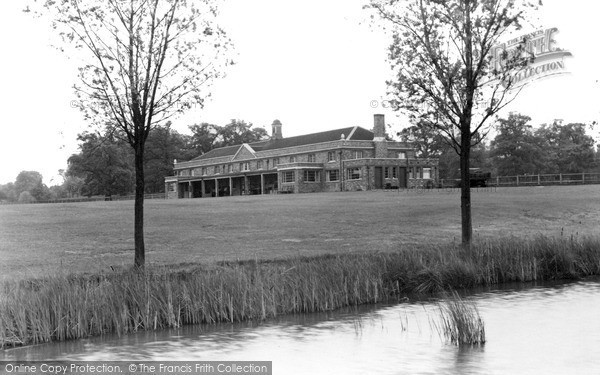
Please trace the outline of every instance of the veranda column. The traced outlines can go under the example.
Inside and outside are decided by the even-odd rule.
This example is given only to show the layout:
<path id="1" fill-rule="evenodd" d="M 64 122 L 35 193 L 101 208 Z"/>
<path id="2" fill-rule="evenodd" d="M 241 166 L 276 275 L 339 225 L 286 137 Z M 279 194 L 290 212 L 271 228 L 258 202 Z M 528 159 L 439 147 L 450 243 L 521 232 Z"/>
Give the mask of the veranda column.
<path id="1" fill-rule="evenodd" d="M 229 196 L 232 196 L 233 195 L 232 191 L 233 193 L 232 177 L 229 177 Z"/>
<path id="2" fill-rule="evenodd" d="M 264 175 L 265 174 L 261 173 L 261 195 L 264 195 Z"/>
<path id="3" fill-rule="evenodd" d="M 219 195 L 218 179 L 215 178 L 215 197 L 218 197 Z"/>
<path id="4" fill-rule="evenodd" d="M 202 198 L 205 198 L 206 196 L 205 184 L 205 180 L 203 180 L 205 179 L 201 180 L 201 190 Z"/>
<path id="5" fill-rule="evenodd" d="M 193 186 L 192 181 L 190 181 L 188 182 L 189 186 L 189 198 L 193 198 Z"/>

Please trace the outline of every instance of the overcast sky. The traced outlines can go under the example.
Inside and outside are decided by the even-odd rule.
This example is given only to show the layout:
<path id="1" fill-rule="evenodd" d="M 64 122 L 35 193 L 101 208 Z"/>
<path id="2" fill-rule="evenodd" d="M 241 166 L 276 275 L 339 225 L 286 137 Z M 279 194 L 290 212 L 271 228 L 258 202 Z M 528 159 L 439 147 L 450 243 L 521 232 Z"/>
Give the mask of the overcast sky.
<path id="1" fill-rule="evenodd" d="M 372 102 L 385 99 L 385 81 L 389 76 L 389 66 L 386 60 L 387 39 L 365 22 L 367 18 L 361 0 L 310 0 L 296 1 L 274 0 L 224 0 L 221 23 L 235 43 L 237 55 L 236 64 L 228 70 L 228 76 L 214 85 L 212 97 L 203 110 L 195 110 L 174 121 L 175 129 L 186 134 L 189 124 L 207 122 L 223 125 L 231 118 L 242 119 L 267 128 L 276 117 L 283 123 L 284 137 L 356 125 L 371 128 L 374 113 L 386 113 L 386 121 L 398 129 L 408 124 L 388 109 L 374 108 Z M 58 170 L 66 167 L 66 159 L 77 150 L 76 135 L 87 128 L 80 113 L 69 104 L 76 99 L 71 88 L 76 79 L 76 64 L 50 46 L 53 37 L 47 25 L 23 12 L 19 1 L 2 1 L 0 5 L 0 36 L 2 44 L 0 106 L 2 117 L 0 141 L 0 183 L 12 182 L 21 170 L 37 170 L 43 174 L 45 183 L 49 185 L 62 182 L 56 176 Z M 595 26 L 600 8 L 597 2 L 586 0 L 544 0 L 544 6 L 540 14 L 541 27 L 559 27 L 558 45 L 572 52 L 574 56 L 566 61 L 570 74 L 538 81 L 528 86 L 509 109 L 530 115 L 536 124 L 562 119 L 568 122 L 591 122 L 600 120 L 600 49 L 597 45 L 598 30 Z"/>

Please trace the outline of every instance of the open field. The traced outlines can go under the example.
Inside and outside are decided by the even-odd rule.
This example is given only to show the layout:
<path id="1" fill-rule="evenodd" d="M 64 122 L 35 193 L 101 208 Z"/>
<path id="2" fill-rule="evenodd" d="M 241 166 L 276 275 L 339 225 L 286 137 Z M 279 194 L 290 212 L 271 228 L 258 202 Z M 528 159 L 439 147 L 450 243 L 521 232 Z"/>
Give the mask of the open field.
<path id="1" fill-rule="evenodd" d="M 146 231 L 147 263 L 152 264 L 171 264 L 243 259 L 259 259 L 360 251 L 386 251 L 417 247 L 430 247 L 460 240 L 459 190 L 416 192 L 371 192 L 254 196 L 165 201 L 151 200 L 146 202 Z M 0 206 L 0 273 L 3 278 L 30 278 L 46 274 L 76 272 L 105 272 L 114 267 L 131 265 L 133 261 L 133 201 Z M 534 236 L 540 234 L 551 236 L 589 235 L 597 233 L 600 220 L 600 189 L 596 186 L 569 186 L 565 187 L 546 187 L 502 188 L 473 192 L 473 222 L 476 237 L 486 238 Z"/>

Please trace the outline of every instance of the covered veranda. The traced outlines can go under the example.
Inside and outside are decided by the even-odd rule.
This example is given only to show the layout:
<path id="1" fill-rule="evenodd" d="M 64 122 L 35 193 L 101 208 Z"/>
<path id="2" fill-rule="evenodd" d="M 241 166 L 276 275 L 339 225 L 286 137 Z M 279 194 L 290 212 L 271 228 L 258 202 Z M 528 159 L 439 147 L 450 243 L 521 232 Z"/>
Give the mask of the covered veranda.
<path id="1" fill-rule="evenodd" d="M 181 198 L 196 198 L 217 197 L 241 195 L 251 195 L 272 194 L 277 193 L 278 187 L 278 179 L 277 172 L 270 173 L 250 174 L 240 175 L 224 176 L 205 178 L 196 178 L 178 183 L 178 196 Z"/>

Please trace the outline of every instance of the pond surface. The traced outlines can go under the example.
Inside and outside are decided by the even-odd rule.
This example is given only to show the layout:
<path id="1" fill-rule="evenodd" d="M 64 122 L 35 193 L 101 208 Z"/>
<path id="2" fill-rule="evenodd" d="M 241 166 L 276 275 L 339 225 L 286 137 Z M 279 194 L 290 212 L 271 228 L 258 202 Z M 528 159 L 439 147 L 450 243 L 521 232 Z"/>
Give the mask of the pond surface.
<path id="1" fill-rule="evenodd" d="M 485 324 L 487 343 L 481 347 L 461 347 L 445 344 L 432 323 L 439 317 L 436 301 L 407 302 L 393 305 L 377 305 L 329 313 L 289 316 L 260 323 L 228 324 L 209 326 L 193 326 L 157 332 L 144 332 L 120 337 L 110 336 L 0 351 L 0 360 L 118 360 L 273 361 L 273 374 L 600 374 L 600 278 L 573 283 L 539 286 L 514 285 L 495 290 L 470 291 L 467 298 L 475 300 Z"/>

